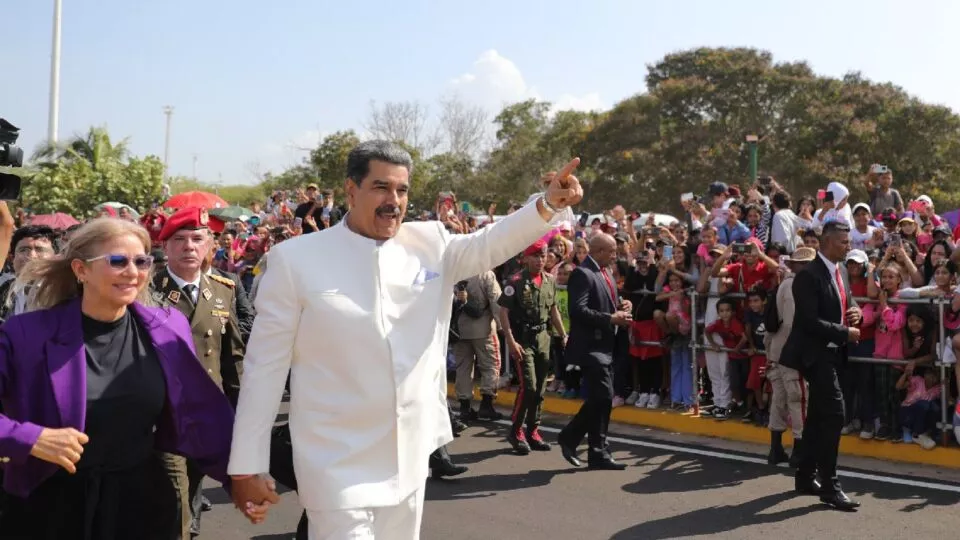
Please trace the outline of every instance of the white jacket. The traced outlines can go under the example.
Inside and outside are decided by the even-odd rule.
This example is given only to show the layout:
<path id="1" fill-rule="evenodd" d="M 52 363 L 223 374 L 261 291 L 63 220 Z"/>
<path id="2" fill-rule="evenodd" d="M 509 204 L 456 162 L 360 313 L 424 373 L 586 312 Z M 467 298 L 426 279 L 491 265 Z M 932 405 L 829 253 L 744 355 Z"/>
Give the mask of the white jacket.
<path id="1" fill-rule="evenodd" d="M 255 304 L 257 315 L 246 353 L 229 469 L 232 475 L 268 472 L 271 429 L 278 411 L 288 370 L 292 368 L 290 418 L 295 467 L 302 506 L 310 510 L 348 509 L 396 505 L 425 484 L 430 452 L 452 440 L 446 400 L 446 355 L 454 284 L 503 263 L 548 232 L 553 226 L 541 218 L 534 204 L 529 204 L 502 220 L 471 235 L 450 235 L 439 222 L 414 222 L 402 224 L 395 238 L 381 243 L 355 234 L 345 226 L 346 220 L 331 228 L 284 242 L 271 249 L 269 270 L 263 274 Z"/>

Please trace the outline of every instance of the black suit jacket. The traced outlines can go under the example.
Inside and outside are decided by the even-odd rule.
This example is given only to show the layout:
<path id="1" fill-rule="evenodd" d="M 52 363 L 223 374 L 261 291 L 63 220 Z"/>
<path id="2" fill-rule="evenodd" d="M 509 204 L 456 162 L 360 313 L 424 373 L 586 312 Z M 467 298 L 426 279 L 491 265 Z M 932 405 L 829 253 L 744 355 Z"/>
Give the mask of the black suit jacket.
<path id="1" fill-rule="evenodd" d="M 792 329 L 781 354 L 780 363 L 791 368 L 800 370 L 819 361 L 829 361 L 837 355 L 827 354 L 828 344 L 833 343 L 839 345 L 841 360 L 847 357 L 848 328 L 843 321 L 840 298 L 833 284 L 833 277 L 822 259 L 818 256 L 795 276 L 792 288 L 796 310 Z M 848 308 L 858 306 L 850 291 L 849 281 L 844 268 L 841 267 L 841 274 L 847 294 Z"/>
<path id="2" fill-rule="evenodd" d="M 594 362 L 604 366 L 612 363 L 616 340 L 615 326 L 610 322 L 610 317 L 616 310 L 610 290 L 600 268 L 592 258 L 588 258 L 571 273 L 568 286 L 570 330 L 565 356 L 568 362 L 578 365 L 583 365 L 587 362 Z"/>

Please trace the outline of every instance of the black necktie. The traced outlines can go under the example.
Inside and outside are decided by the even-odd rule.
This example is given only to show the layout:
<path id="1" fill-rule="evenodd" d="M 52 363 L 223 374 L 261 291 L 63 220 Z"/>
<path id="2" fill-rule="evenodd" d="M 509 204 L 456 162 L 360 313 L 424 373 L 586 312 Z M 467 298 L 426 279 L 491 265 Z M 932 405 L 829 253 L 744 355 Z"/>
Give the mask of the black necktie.
<path id="1" fill-rule="evenodd" d="M 191 305 L 195 305 L 196 301 L 194 292 L 199 288 L 195 285 L 191 284 L 187 284 L 183 286 L 183 290 L 186 295 L 188 300 Z"/>

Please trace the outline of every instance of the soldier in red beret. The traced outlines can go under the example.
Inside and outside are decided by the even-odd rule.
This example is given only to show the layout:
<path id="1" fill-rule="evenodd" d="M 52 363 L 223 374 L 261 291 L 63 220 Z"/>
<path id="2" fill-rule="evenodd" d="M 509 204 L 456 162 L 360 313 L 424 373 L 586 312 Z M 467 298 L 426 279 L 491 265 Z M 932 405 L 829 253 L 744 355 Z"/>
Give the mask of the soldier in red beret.
<path id="1" fill-rule="evenodd" d="M 191 321 L 192 335 L 197 354 L 207 372 L 235 406 L 239 390 L 245 348 L 239 328 L 235 306 L 235 285 L 232 280 L 215 274 L 203 273 L 203 266 L 213 245 L 211 227 L 214 223 L 205 209 L 198 207 L 186 207 L 180 209 L 166 220 L 158 238 L 163 243 L 168 265 L 156 272 L 151 289 L 152 298 L 157 304 L 179 310 Z M 183 539 L 199 534 L 200 516 L 203 506 L 201 487 L 203 476 L 196 464 L 178 456 L 164 455 L 167 471 L 180 491 L 182 513 Z"/>
<path id="2" fill-rule="evenodd" d="M 513 410 L 511 431 L 508 435 L 508 440 L 516 452 L 522 455 L 528 454 L 531 450 L 544 451 L 550 450 L 550 446 L 542 437 L 538 429 L 541 421 L 542 405 L 549 365 L 551 338 L 547 325 L 551 323 L 562 340 L 567 338 L 556 302 L 556 282 L 553 276 L 543 272 L 547 248 L 546 242 L 541 239 L 524 250 L 524 269 L 509 279 L 499 299 L 501 326 L 504 332 L 509 352 L 514 361 L 520 383 Z"/>

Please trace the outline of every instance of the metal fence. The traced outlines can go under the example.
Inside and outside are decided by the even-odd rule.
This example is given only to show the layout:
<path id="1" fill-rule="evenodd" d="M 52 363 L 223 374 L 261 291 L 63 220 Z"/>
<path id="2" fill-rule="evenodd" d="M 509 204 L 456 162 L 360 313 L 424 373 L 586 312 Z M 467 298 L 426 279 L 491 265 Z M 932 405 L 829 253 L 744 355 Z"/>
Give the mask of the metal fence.
<path id="1" fill-rule="evenodd" d="M 948 346 L 944 324 L 945 305 L 951 301 L 939 298 L 907 299 L 893 298 L 887 301 L 891 304 L 917 304 L 935 306 L 938 316 L 939 343 L 934 349 L 936 360 L 933 365 L 940 370 L 940 378 L 942 387 L 941 396 L 941 417 L 937 425 L 942 435 L 942 444 L 946 445 L 952 428 L 948 405 L 949 381 L 948 377 L 951 364 L 944 363 L 943 358 L 944 347 Z M 691 308 L 691 330 L 689 347 L 691 351 L 691 369 L 693 373 L 693 400 L 694 414 L 700 414 L 700 376 L 697 352 L 707 350 L 707 346 L 699 340 L 702 330 L 699 320 L 699 306 L 697 301 L 723 298 L 742 299 L 746 298 L 746 293 L 710 294 L 699 293 L 694 289 L 689 293 Z M 906 365 L 911 361 L 902 359 L 849 356 L 848 360 L 852 362 L 888 365 Z M 874 298 L 854 297 L 858 304 L 877 303 Z M 662 342 L 634 341 L 635 344 L 659 347 L 663 346 Z M 659 292 L 642 290 L 629 292 L 634 295 L 655 295 Z M 726 347 L 716 347 L 722 352 L 734 352 L 734 350 Z"/>

